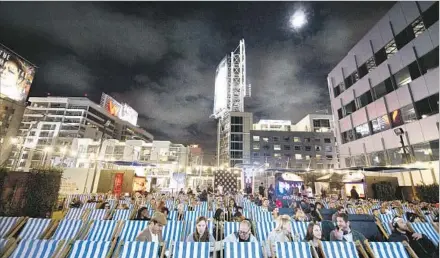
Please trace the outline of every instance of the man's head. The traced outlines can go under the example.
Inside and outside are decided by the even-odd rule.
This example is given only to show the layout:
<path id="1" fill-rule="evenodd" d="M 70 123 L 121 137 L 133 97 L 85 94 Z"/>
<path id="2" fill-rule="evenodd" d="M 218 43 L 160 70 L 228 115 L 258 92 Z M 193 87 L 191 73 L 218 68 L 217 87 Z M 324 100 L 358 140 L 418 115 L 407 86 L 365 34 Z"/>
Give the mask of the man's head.
<path id="1" fill-rule="evenodd" d="M 247 220 L 242 220 L 244 221 L 240 222 L 239 229 L 239 238 L 243 240 L 248 240 L 250 238 L 251 232 L 251 223 Z"/>
<path id="2" fill-rule="evenodd" d="M 395 230 L 403 231 L 407 231 L 408 229 L 407 223 L 400 217 L 394 217 L 392 221 L 392 225 Z"/>
<path id="3" fill-rule="evenodd" d="M 269 205 L 269 201 L 266 197 L 265 199 L 264 197 L 262 205 L 265 207 L 268 207 Z"/>
<path id="4" fill-rule="evenodd" d="M 350 225 L 350 223 L 348 219 L 348 215 L 345 213 L 339 213 L 337 216 L 337 224 L 338 228 L 344 230 L 342 231 L 347 231 L 349 229 Z"/>
<path id="5" fill-rule="evenodd" d="M 163 227 L 167 224 L 166 216 L 162 213 L 160 212 L 158 212 L 154 213 L 150 221 L 149 227 L 153 234 L 158 234 L 162 231 Z"/>
<path id="6" fill-rule="evenodd" d="M 337 209 L 338 213 L 345 213 L 345 208 L 342 206 L 338 206 Z"/>

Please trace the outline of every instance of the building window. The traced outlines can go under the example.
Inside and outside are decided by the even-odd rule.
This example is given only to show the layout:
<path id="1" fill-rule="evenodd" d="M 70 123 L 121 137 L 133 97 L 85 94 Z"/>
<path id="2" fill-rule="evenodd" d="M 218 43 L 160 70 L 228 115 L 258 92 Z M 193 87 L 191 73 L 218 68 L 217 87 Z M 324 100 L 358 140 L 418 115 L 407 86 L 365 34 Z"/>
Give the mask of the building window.
<path id="1" fill-rule="evenodd" d="M 410 73 L 408 67 L 406 67 L 402 69 L 395 74 L 393 75 L 396 85 L 397 88 L 404 86 L 412 81 Z"/>
<path id="2" fill-rule="evenodd" d="M 287 136 L 283 137 L 283 138 L 285 142 L 289 142 L 290 141 L 290 137 Z"/>
<path id="3" fill-rule="evenodd" d="M 243 123 L 243 117 L 232 116 L 231 119 L 231 124 L 237 124 L 242 125 Z"/>
<path id="4" fill-rule="evenodd" d="M 259 156 L 259 152 L 253 152 L 253 156 L 254 158 L 258 158 Z"/>
<path id="5" fill-rule="evenodd" d="M 278 151 L 281 150 L 281 145 L 275 145 L 273 146 L 274 150 Z"/>
<path id="6" fill-rule="evenodd" d="M 263 137 L 263 141 L 265 142 L 269 142 L 269 138 L 267 137 Z"/>
<path id="7" fill-rule="evenodd" d="M 306 143 L 310 143 L 311 142 L 310 138 L 304 138 L 304 142 Z"/>
<path id="8" fill-rule="evenodd" d="M 269 145 L 265 145 L 264 144 L 263 149 L 268 150 L 270 149 Z"/>
<path id="9" fill-rule="evenodd" d="M 302 160 L 302 154 L 295 154 L 295 159 L 298 160 Z"/>
<path id="10" fill-rule="evenodd" d="M 369 71 L 368 72 L 367 63 L 365 63 L 363 64 L 362 65 L 358 67 L 359 75 L 360 78 L 362 78 L 366 75 L 367 75 Z"/>
<path id="11" fill-rule="evenodd" d="M 291 154 L 289 153 L 284 153 L 284 157 L 289 158 L 291 157 Z"/>
<path id="12" fill-rule="evenodd" d="M 231 141 L 243 141 L 243 134 L 231 134 Z"/>
<path id="13" fill-rule="evenodd" d="M 291 146 L 289 145 L 284 145 L 284 150 L 286 151 L 290 151 L 291 150 Z"/>
<path id="14" fill-rule="evenodd" d="M 315 140 L 315 143 L 320 143 L 320 139 L 318 138 L 313 139 Z"/>
<path id="15" fill-rule="evenodd" d="M 359 139 L 367 136 L 370 135 L 370 131 L 368 123 L 367 123 L 360 125 L 356 127 L 355 126 L 356 139 Z"/>
<path id="16" fill-rule="evenodd" d="M 339 108 L 337 112 L 338 112 L 338 118 L 341 119 L 343 118 L 343 115 L 342 108 Z"/>
<path id="17" fill-rule="evenodd" d="M 419 61 L 421 69 L 422 74 L 425 74 L 431 70 L 432 70 L 438 67 L 439 65 L 439 47 L 436 47 L 436 48 L 432 50 L 419 59 Z"/>
<path id="18" fill-rule="evenodd" d="M 322 155 L 318 154 L 316 156 L 316 160 L 321 160 L 322 159 Z"/>
<path id="19" fill-rule="evenodd" d="M 301 141 L 300 137 L 293 137 L 293 142 L 301 142 Z"/>
<path id="20" fill-rule="evenodd" d="M 423 22 L 426 28 L 428 28 L 433 25 L 433 24 L 439 20 L 439 3 L 437 0 L 435 3 L 424 12 L 423 12 L 422 16 L 423 18 Z"/>
<path id="21" fill-rule="evenodd" d="M 385 115 L 381 116 L 372 120 L 371 121 L 372 132 L 373 134 L 390 129 L 390 123 L 388 117 L 388 115 Z"/>
<path id="22" fill-rule="evenodd" d="M 386 164 L 385 153 L 382 151 L 378 151 L 380 152 L 376 152 L 369 154 L 372 166 L 385 166 Z"/>
<path id="23" fill-rule="evenodd" d="M 413 104 L 410 104 L 405 106 L 400 109 L 401 111 L 402 118 L 405 124 L 406 123 L 410 123 L 417 120 L 417 118 L 415 110 Z"/>
<path id="24" fill-rule="evenodd" d="M 325 152 L 332 152 L 332 146 L 325 146 Z"/>
<path id="25" fill-rule="evenodd" d="M 418 66 L 417 61 L 415 61 L 413 62 L 406 67 L 408 68 L 411 78 L 412 81 L 416 79 L 421 76 L 421 73 Z"/>
<path id="26" fill-rule="evenodd" d="M 317 163 L 317 165 L 316 163 L 317 169 L 324 169 L 324 164 L 320 163 Z"/>
<path id="27" fill-rule="evenodd" d="M 326 159 L 328 160 L 332 160 L 333 158 L 333 156 L 331 155 L 326 155 Z"/>
<path id="28" fill-rule="evenodd" d="M 322 150 L 322 146 L 316 145 L 315 146 L 315 151 L 321 151 Z"/>
<path id="29" fill-rule="evenodd" d="M 331 139 L 329 138 L 324 138 L 324 143 L 331 143 Z"/>
<path id="30" fill-rule="evenodd" d="M 253 150 L 259 150 L 260 148 L 260 144 L 258 143 L 254 143 L 253 146 Z"/>
<path id="31" fill-rule="evenodd" d="M 393 91 L 394 89 L 390 78 L 387 78 L 387 79 L 375 86 L 373 89 L 375 93 L 376 99 L 378 99 Z"/>
<path id="32" fill-rule="evenodd" d="M 373 102 L 373 97 L 372 99 L 371 91 L 369 90 L 363 94 L 359 97 L 357 98 L 358 108 L 361 108 Z"/>
<path id="33" fill-rule="evenodd" d="M 295 145 L 294 148 L 295 151 L 300 151 L 301 150 L 301 146 L 299 146 Z"/>
<path id="34" fill-rule="evenodd" d="M 417 144 L 412 145 L 416 161 L 423 161 L 421 162 L 428 161 L 438 161 L 439 159 L 439 142 L 438 140 L 434 140 L 434 141 Z"/>
<path id="35" fill-rule="evenodd" d="M 264 153 L 263 156 L 266 157 L 270 157 L 270 154 L 268 153 Z"/>
<path id="36" fill-rule="evenodd" d="M 387 59 L 390 58 L 393 54 L 397 53 L 398 50 L 394 39 L 393 38 L 390 42 L 385 45 L 385 50 L 387 57 Z"/>
<path id="37" fill-rule="evenodd" d="M 413 32 L 414 36 L 416 37 L 421 34 L 426 30 L 425 26 L 421 17 L 420 17 L 416 19 L 411 25 Z"/>
<path id="38" fill-rule="evenodd" d="M 279 153 L 274 153 L 274 157 L 280 157 L 282 155 Z"/>
<path id="39" fill-rule="evenodd" d="M 353 131 L 351 130 L 347 130 L 349 131 L 343 132 L 341 135 L 343 144 L 344 143 L 346 143 L 354 140 L 354 138 Z"/>
<path id="40" fill-rule="evenodd" d="M 334 96 L 335 98 L 340 95 L 341 91 L 339 87 L 339 85 L 333 88 L 334 94 Z"/>
<path id="41" fill-rule="evenodd" d="M 398 109 L 393 111 L 390 113 L 391 122 L 391 126 L 394 128 L 404 124 L 404 122 L 401 115 L 401 111 L 402 110 Z"/>
<path id="42" fill-rule="evenodd" d="M 305 146 L 305 151 L 311 151 L 311 146 Z"/>
<path id="43" fill-rule="evenodd" d="M 305 160 L 310 160 L 311 156 L 312 155 L 305 155 Z"/>
<path id="44" fill-rule="evenodd" d="M 435 114 L 439 113 L 439 93 L 432 95 L 416 102 L 415 101 L 415 106 L 417 110 L 418 119 L 421 119 L 429 116 Z"/>
<path id="45" fill-rule="evenodd" d="M 346 116 L 350 114 L 351 114 L 356 111 L 356 108 L 355 103 L 356 102 L 352 101 L 346 105 L 345 106 L 345 114 Z"/>
<path id="46" fill-rule="evenodd" d="M 398 148 L 394 149 L 388 149 L 387 151 L 390 161 L 390 165 L 399 165 L 404 164 L 403 153 L 403 152 L 402 148 Z"/>
<path id="47" fill-rule="evenodd" d="M 398 49 L 400 50 L 401 49 L 408 43 L 413 39 L 415 38 L 414 32 L 412 26 L 408 26 L 398 34 L 395 37 L 395 41 L 397 48 Z"/>
<path id="48" fill-rule="evenodd" d="M 278 136 L 274 136 L 273 139 L 274 142 L 279 142 L 280 138 Z"/>
<path id="49" fill-rule="evenodd" d="M 374 55 L 376 66 L 378 66 L 386 60 L 387 60 L 387 57 L 386 52 L 384 47 L 382 48 L 377 52 Z"/>
<path id="50" fill-rule="evenodd" d="M 231 125 L 231 132 L 243 132 L 243 126 L 241 125 Z"/>
<path id="51" fill-rule="evenodd" d="M 232 142 L 231 145 L 231 149 L 238 150 L 242 150 L 243 148 L 243 143 L 237 142 Z"/>
<path id="52" fill-rule="evenodd" d="M 376 66 L 375 59 L 374 61 L 374 56 L 371 57 L 367 60 L 365 64 L 366 64 L 366 67 L 368 71 L 368 73 L 372 71 Z"/>
<path id="53" fill-rule="evenodd" d="M 355 83 L 359 80 L 359 76 L 356 70 L 355 72 L 354 72 L 348 76 L 345 80 L 345 88 L 347 89 L 349 88 Z"/>
<path id="54" fill-rule="evenodd" d="M 253 136 L 253 141 L 260 141 L 260 137 L 258 136 Z"/>

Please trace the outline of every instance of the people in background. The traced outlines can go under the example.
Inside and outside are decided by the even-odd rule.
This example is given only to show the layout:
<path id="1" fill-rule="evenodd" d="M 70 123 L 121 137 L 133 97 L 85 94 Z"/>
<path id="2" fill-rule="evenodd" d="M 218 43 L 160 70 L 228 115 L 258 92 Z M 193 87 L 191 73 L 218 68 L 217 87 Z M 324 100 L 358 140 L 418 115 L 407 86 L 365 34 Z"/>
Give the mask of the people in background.
<path id="1" fill-rule="evenodd" d="M 155 212 L 152 217 L 149 223 L 147 228 L 140 232 L 136 238 L 136 241 L 140 241 L 153 242 L 159 243 L 163 242 L 162 233 L 163 226 L 164 227 L 167 223 L 167 221 L 165 215 L 159 212 Z"/>
<path id="2" fill-rule="evenodd" d="M 162 207 L 160 211 L 161 212 L 167 217 L 168 220 L 169 211 L 170 210 L 166 207 Z"/>
<path id="3" fill-rule="evenodd" d="M 216 241 L 220 241 L 223 240 L 224 234 L 224 229 L 225 215 L 222 209 L 217 209 L 214 215 L 213 222 L 214 220 L 214 226 L 213 231 Z"/>
<path id="4" fill-rule="evenodd" d="M 261 183 L 259 187 L 259 194 L 263 196 L 264 196 L 265 188 L 263 183 Z"/>
<path id="5" fill-rule="evenodd" d="M 283 206 L 283 204 L 281 200 L 277 199 L 276 198 L 275 204 L 277 208 L 282 208 Z"/>
<path id="6" fill-rule="evenodd" d="M 102 202 L 104 203 L 100 203 L 98 207 L 98 209 L 104 209 L 109 210 L 111 208 L 109 203 L 107 202 Z"/>
<path id="7" fill-rule="evenodd" d="M 184 195 L 185 193 L 183 188 L 181 188 L 179 192 L 179 194 L 180 194 Z"/>
<path id="8" fill-rule="evenodd" d="M 351 198 L 357 200 L 359 199 L 359 195 L 357 191 L 356 190 L 356 186 L 353 186 L 350 192 L 351 196 Z"/>
<path id="9" fill-rule="evenodd" d="M 275 190 L 272 184 L 271 183 L 268 189 L 268 199 L 271 200 L 273 199 L 274 194 Z"/>
<path id="10" fill-rule="evenodd" d="M 301 188 L 300 192 L 302 197 L 307 197 L 307 191 L 305 186 L 304 183 L 301 187 Z"/>
<path id="11" fill-rule="evenodd" d="M 192 195 L 193 193 L 192 189 L 189 187 L 187 191 L 187 195 Z"/>
<path id="12" fill-rule="evenodd" d="M 135 219 L 136 220 L 150 220 L 149 212 L 147 208 L 145 207 L 141 207 L 138 211 L 136 216 Z"/>
<path id="13" fill-rule="evenodd" d="M 426 235 L 418 233 L 411 232 L 408 228 L 407 222 L 406 222 L 400 217 L 394 217 L 392 221 L 393 232 L 388 239 L 389 242 L 401 242 L 405 241 L 409 243 L 410 247 L 414 250 L 418 257 L 439 257 L 439 250 L 438 246 L 435 246 L 432 242 Z"/>
<path id="14" fill-rule="evenodd" d="M 305 240 L 309 242 L 311 241 L 312 242 L 314 247 L 317 248 L 318 248 L 319 242 L 323 240 L 322 234 L 322 230 L 319 224 L 317 223 L 312 222 L 308 224 L 307 232 L 306 235 Z"/>
<path id="15" fill-rule="evenodd" d="M 152 210 L 156 209 L 156 202 L 155 198 L 152 198 L 150 201 L 150 205 L 151 209 L 154 209 Z"/>
<path id="16" fill-rule="evenodd" d="M 213 236 L 209 233 L 208 226 L 208 221 L 206 217 L 201 216 L 197 218 L 196 223 L 196 227 L 193 233 L 188 236 L 186 241 L 189 242 L 215 242 L 215 240 Z"/>
<path id="17" fill-rule="evenodd" d="M 88 200 L 87 203 L 96 203 L 96 197 L 94 196 L 92 196 L 91 199 Z"/>
<path id="18" fill-rule="evenodd" d="M 265 211 L 269 211 L 269 205 L 270 203 L 268 199 L 267 198 L 263 198 L 262 203 L 261 210 Z"/>
<path id="19" fill-rule="evenodd" d="M 335 222 L 337 221 L 337 217 L 338 215 L 343 213 L 345 214 L 347 213 L 345 208 L 342 206 L 338 206 L 337 208 L 337 212 L 332 215 L 332 221 Z"/>
<path id="20" fill-rule="evenodd" d="M 297 207 L 294 215 L 293 218 L 296 221 L 302 222 L 306 222 L 308 221 L 308 217 L 307 216 L 302 209 L 298 208 Z"/>
<path id="21" fill-rule="evenodd" d="M 341 213 L 336 216 L 337 222 L 337 228 L 330 233 L 330 241 L 338 241 L 355 242 L 359 240 L 362 244 L 366 239 L 364 235 L 363 235 L 359 232 L 351 229 L 349 220 L 348 219 L 348 215 L 345 213 Z"/>
<path id="22" fill-rule="evenodd" d="M 256 237 L 252 234 L 251 229 L 251 224 L 248 220 L 244 220 L 240 223 L 239 227 L 239 231 L 238 232 L 234 232 L 229 235 L 225 237 L 224 242 L 257 242 L 257 241 Z"/>
<path id="23" fill-rule="evenodd" d="M 80 208 L 82 204 L 80 200 L 76 198 L 73 198 L 69 205 L 70 208 Z"/>
<path id="24" fill-rule="evenodd" d="M 182 221 L 184 218 L 184 210 L 185 206 L 184 203 L 179 203 L 177 207 L 177 219 L 178 221 Z"/>
<path id="25" fill-rule="evenodd" d="M 275 220 L 280 216 L 279 213 L 279 208 L 275 208 L 272 212 L 273 219 Z"/>
<path id="26" fill-rule="evenodd" d="M 292 230 L 290 217 L 287 215 L 280 215 L 276 220 L 276 226 L 274 230 L 270 232 L 267 238 L 266 243 L 266 250 L 268 257 L 275 257 L 275 243 L 280 242 L 292 242 L 293 240 Z"/>

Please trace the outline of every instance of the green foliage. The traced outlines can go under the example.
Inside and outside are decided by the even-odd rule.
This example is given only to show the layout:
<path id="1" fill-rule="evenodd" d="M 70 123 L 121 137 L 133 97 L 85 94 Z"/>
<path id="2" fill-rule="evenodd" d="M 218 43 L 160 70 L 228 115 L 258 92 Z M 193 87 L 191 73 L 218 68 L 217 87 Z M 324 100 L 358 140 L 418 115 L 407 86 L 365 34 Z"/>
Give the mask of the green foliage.
<path id="1" fill-rule="evenodd" d="M 416 187 L 416 188 L 420 201 L 431 203 L 438 203 L 439 201 L 439 185 L 437 184 L 433 184 L 429 185 L 420 185 Z"/>
<path id="2" fill-rule="evenodd" d="M 9 170 L 4 167 L 0 167 L 0 189 L 5 189 L 4 188 L 5 182 L 8 174 L 7 173 L 8 171 Z M 0 190 L 0 215 L 2 215 L 1 213 L 3 213 L 5 211 L 6 207 L 6 201 L 3 200 L 2 195 L 2 191 Z"/>
<path id="3" fill-rule="evenodd" d="M 381 200 L 388 201 L 396 199 L 395 195 L 396 191 L 396 189 L 390 182 L 382 181 L 381 182 L 375 183 L 372 185 L 375 199 L 379 199 Z"/>
<path id="4" fill-rule="evenodd" d="M 33 217 L 45 217 L 47 213 L 51 213 L 53 208 L 57 201 L 59 190 L 61 185 L 62 169 L 56 168 L 49 168 L 45 167 L 43 168 L 38 168 L 31 170 L 28 179 L 28 183 L 26 193 L 26 205 L 24 209 L 24 213 L 28 216 Z"/>

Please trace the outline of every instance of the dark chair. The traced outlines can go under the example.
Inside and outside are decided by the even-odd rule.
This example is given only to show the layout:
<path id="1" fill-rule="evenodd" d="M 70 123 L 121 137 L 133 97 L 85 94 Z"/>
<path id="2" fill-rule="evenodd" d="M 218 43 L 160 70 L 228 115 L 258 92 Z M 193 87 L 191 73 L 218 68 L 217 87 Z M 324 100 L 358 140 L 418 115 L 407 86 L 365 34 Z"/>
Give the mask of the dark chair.
<path id="1" fill-rule="evenodd" d="M 374 216 L 370 215 L 362 214 L 349 214 L 349 218 L 350 224 L 352 228 L 353 229 L 361 233 L 371 242 L 379 242 L 383 241 L 383 238 L 375 222 L 375 220 Z"/>
<path id="2" fill-rule="evenodd" d="M 319 211 L 322 217 L 322 220 L 327 220 L 331 221 L 332 219 L 332 215 L 338 211 L 335 209 L 328 209 L 322 208 L 324 209 L 320 209 Z"/>

